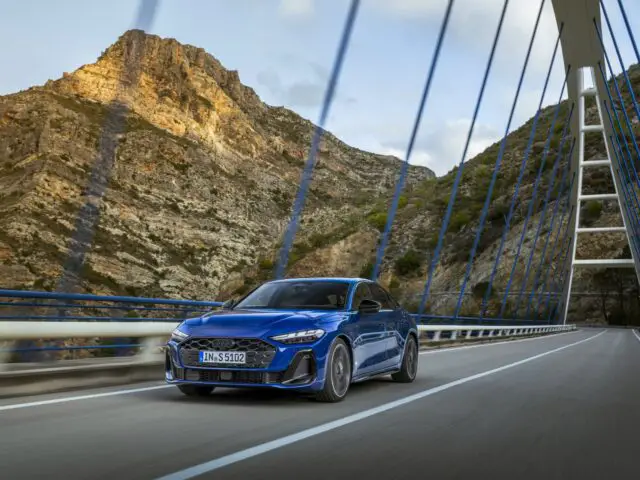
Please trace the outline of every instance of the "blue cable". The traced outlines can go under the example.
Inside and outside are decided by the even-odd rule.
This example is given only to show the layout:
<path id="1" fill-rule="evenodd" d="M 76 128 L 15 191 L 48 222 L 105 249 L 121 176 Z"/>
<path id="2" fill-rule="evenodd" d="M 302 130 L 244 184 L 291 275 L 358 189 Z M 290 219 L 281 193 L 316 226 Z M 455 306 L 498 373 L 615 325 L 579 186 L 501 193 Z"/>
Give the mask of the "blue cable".
<path id="1" fill-rule="evenodd" d="M 640 65 L 640 52 L 636 43 L 635 38 L 628 19 L 625 9 L 623 5 L 622 0 L 618 0 L 618 2 L 625 25 L 630 37 L 631 42 L 633 46 L 636 55 L 637 61 Z"/>
<path id="2" fill-rule="evenodd" d="M 633 185 L 631 177 L 631 170 L 626 163 L 628 158 L 633 170 L 636 181 L 640 186 L 640 179 L 633 160 L 633 156 L 628 146 L 628 143 L 624 134 L 624 130 L 618 114 L 615 113 L 615 124 L 613 121 L 613 117 L 611 112 L 605 101 L 603 101 L 611 126 L 615 133 L 616 144 L 618 141 L 618 130 L 625 141 L 623 142 L 627 153 L 627 157 L 624 156 L 621 145 L 619 145 L 621 158 L 622 163 L 628 171 L 629 178 Z M 599 70 L 605 86 L 609 102 L 614 110 L 616 112 L 611 92 L 607 85 L 606 76 L 601 64 L 598 63 Z M 623 104 L 621 108 L 625 108 Z"/>
<path id="3" fill-rule="evenodd" d="M 626 210 L 630 225 L 626 226 L 632 228 L 632 236 L 629 240 L 630 244 L 629 247 L 634 249 L 636 256 L 640 255 L 640 249 L 638 243 L 638 231 L 639 225 L 637 212 L 634 208 L 632 211 L 630 204 L 630 196 L 628 191 L 629 183 L 627 183 L 626 179 L 622 185 L 623 194 L 625 198 L 624 205 L 621 205 L 621 209 L 623 208 Z M 621 164 L 619 147 L 614 147 L 614 153 L 619 164 Z M 626 175 L 622 172 L 621 172 L 619 167 L 616 167 L 619 176 L 622 178 Z M 634 191 L 634 195 L 637 202 L 637 197 Z M 613 143 L 613 139 L 610 136 L 610 138 Z"/>
<path id="4" fill-rule="evenodd" d="M 571 198 L 577 172 L 574 172 L 568 191 L 568 192 L 559 223 L 555 235 L 548 264 L 547 264 L 543 282 L 540 293 L 537 297 L 537 304 L 535 310 L 535 317 L 538 318 L 540 314 L 540 309 L 545 290 L 548 286 L 553 263 L 561 252 L 557 249 L 562 246 L 558 242 L 561 236 L 562 226 L 571 205 Z M 556 201 L 560 202 L 559 197 Z"/>
<path id="5" fill-rule="evenodd" d="M 507 297 L 512 285 L 513 277 L 527 230 L 527 227 L 532 214 L 536 199 L 539 183 L 546 160 L 550 144 L 551 139 L 560 110 L 562 99 L 567 82 L 567 77 L 570 70 L 569 65 L 565 77 L 554 115 L 545 144 L 542 160 L 534 183 L 534 187 L 529 204 L 528 211 L 523 224 L 521 238 L 514 258 L 512 267 L 501 306 L 499 316 L 503 317 L 506 306 Z M 569 115 L 564 129 L 568 125 L 571 115 Z M 573 111 L 573 104 L 571 108 L 571 114 Z"/>
<path id="6" fill-rule="evenodd" d="M 635 202 L 636 206 L 633 210 L 637 216 L 640 211 L 640 202 L 633 186 L 633 181 L 630 170 L 627 164 L 627 160 L 623 153 L 622 148 L 618 139 L 618 132 L 616 125 L 613 121 L 612 115 L 606 101 L 603 101 L 604 107 L 609 119 L 614 135 L 610 135 L 610 140 L 619 165 L 618 170 L 623 186 L 629 185 L 634 195 Z M 616 114 L 616 121 L 620 127 L 620 122 L 618 117 Z M 619 171 L 622 166 L 623 172 Z M 631 157 L 631 162 L 633 161 Z"/>
<path id="7" fill-rule="evenodd" d="M 610 121 L 614 134 L 609 136 L 618 165 L 617 169 L 625 197 L 624 208 L 626 206 L 627 214 L 632 232 L 632 236 L 630 240 L 634 249 L 640 256 L 640 248 L 638 244 L 638 237 L 640 226 L 638 219 L 638 215 L 640 207 L 640 202 L 635 191 L 624 153 L 618 139 L 616 126 L 613 122 L 611 112 L 605 100 L 604 106 Z M 635 201 L 636 207 L 632 208 L 628 189 L 631 189 Z M 616 116 L 619 125 L 619 120 Z"/>
<path id="8" fill-rule="evenodd" d="M 571 264 L 566 268 L 567 261 L 569 258 L 569 253 L 571 250 L 571 241 L 569 241 L 566 250 L 564 258 L 561 264 L 560 277 L 558 281 L 555 293 L 557 297 L 555 310 L 549 310 L 548 323 L 552 322 L 551 317 L 557 318 L 561 308 L 564 308 L 564 299 L 558 298 L 560 291 L 560 287 L 564 285 L 565 279 L 571 268 Z"/>
<path id="9" fill-rule="evenodd" d="M 310 150 L 305 166 L 297 195 L 294 203 L 292 215 L 286 231 L 275 272 L 275 279 L 281 279 L 284 275 L 288 261 L 290 251 L 297 232 L 299 220 L 310 184 L 318 148 L 336 89 L 343 62 L 348 46 L 360 3 L 360 0 L 352 0 L 334 64 L 329 83 L 326 91 L 319 121 L 315 129 Z"/>
<path id="10" fill-rule="evenodd" d="M 83 195 L 86 199 L 79 211 L 75 223 L 75 229 L 69 242 L 69 254 L 63 265 L 62 273 L 56 289 L 60 291 L 73 291 L 81 275 L 82 267 L 95 235 L 95 229 L 100 219 L 100 202 L 104 196 L 115 161 L 118 135 L 123 134 L 128 108 L 120 97 L 120 92 L 116 97 L 110 106 L 99 141 L 99 147 L 96 160 L 92 167 L 89 180 Z M 139 5 L 134 24 L 137 29 L 146 30 L 150 29 L 155 17 L 160 0 L 141 0 Z M 119 87 L 124 88 L 126 84 L 132 87 L 137 85 L 140 74 L 140 55 L 133 57 L 132 61 L 126 64 L 119 82 Z"/>
<path id="11" fill-rule="evenodd" d="M 553 231 L 560 203 L 560 195 L 565 185 L 566 177 L 568 173 L 571 160 L 576 141 L 575 136 L 574 138 L 570 150 L 567 156 L 568 160 L 563 171 L 560 183 L 559 195 L 555 203 L 549 229 L 542 252 L 539 264 L 535 274 L 532 290 L 527 303 L 525 318 L 528 318 L 532 301 L 537 289 L 546 256 L 550 238 Z M 550 193 L 552 189 L 552 183 L 549 188 L 549 192 L 548 197 L 550 197 Z M 523 282 L 523 288 L 526 281 L 527 276 L 525 276 L 525 280 Z M 532 249 L 531 258 L 533 255 L 534 249 Z M 540 224 L 542 224 L 542 220 L 541 218 Z"/>
<path id="12" fill-rule="evenodd" d="M 564 269 L 570 249 L 572 237 L 569 234 L 569 227 L 571 223 L 570 220 L 566 225 L 562 243 L 561 241 L 560 255 L 565 255 L 561 257 L 561 261 L 556 264 L 553 270 L 553 277 L 552 281 L 554 301 L 558 304 L 560 300 L 558 297 L 561 284 L 560 281 L 562 278 L 562 273 L 558 274 Z M 550 307 L 551 295 L 552 297 L 551 291 L 549 291 L 545 305 L 544 311 L 548 312 L 548 320 L 549 322 L 552 310 Z M 574 214 L 575 205 L 571 205 L 570 215 L 569 218 Z"/>
<path id="13" fill-rule="evenodd" d="M 454 0 L 449 0 L 442 23 L 431 64 L 422 94 L 421 100 L 415 120 L 406 153 L 405 160 L 402 166 L 400 176 L 395 191 L 391 207 L 388 214 L 384 232 L 383 232 L 377 254 L 376 260 L 371 277 L 372 280 L 377 280 L 385 251 L 387 246 L 392 225 L 397 211 L 400 195 L 403 188 L 406 176 L 409 166 L 409 161 L 412 154 L 426 103 L 428 97 L 444 38 L 447 28 Z"/>
<path id="14" fill-rule="evenodd" d="M 561 160 L 568 128 L 572 117 L 573 109 L 573 103 L 562 133 L 562 138 L 556 159 L 552 168 L 551 178 L 544 201 L 538 224 L 529 256 L 526 267 L 521 288 L 517 297 L 514 314 L 517 317 L 522 296 L 529 278 L 530 270 L 538 240 L 545 221 L 549 202 L 556 178 L 556 173 Z M 534 190 L 529 206 L 529 212 L 532 216 L 535 204 L 535 199 L 537 192 L 537 183 Z M 538 178 L 541 178 L 545 163 L 546 155 L 544 155 L 538 173 Z M 525 219 L 525 224 L 521 238 L 522 243 L 526 234 L 526 227 L 528 222 Z"/>
<path id="15" fill-rule="evenodd" d="M 435 252 L 429 267 L 428 279 L 426 283 L 419 307 L 418 315 L 421 316 L 424 310 L 431 286 L 435 269 L 438 263 L 443 240 L 445 234 L 450 220 L 451 214 L 464 167 L 464 161 L 470 144 L 473 131 L 483 97 L 499 38 L 509 0 L 505 0 L 487 64 L 472 120 L 463 152 L 446 211 L 444 220 L 441 227 Z"/>
<path id="16" fill-rule="evenodd" d="M 552 57 L 543 88 L 537 112 L 534 117 L 528 142 L 521 164 L 518 178 L 512 198 L 509 211 L 506 219 L 500 243 L 488 285 L 483 301 L 480 316 L 481 319 L 485 315 L 493 284 L 501 256 L 509 229 L 510 224 L 515 210 L 515 203 L 519 193 L 519 189 L 526 170 L 526 164 L 536 134 L 538 122 L 544 100 L 557 53 L 564 24 L 561 24 L 560 29 L 555 45 Z"/>
<path id="17" fill-rule="evenodd" d="M 632 86 L 627 72 L 625 68 L 622 56 L 613 30 L 605 7 L 604 3 L 600 0 L 601 6 L 605 17 L 609 32 L 615 48 L 616 52 L 628 90 L 630 94 L 633 105 L 638 119 L 640 120 L 640 109 L 636 100 L 635 94 Z"/>
<path id="18" fill-rule="evenodd" d="M 622 112 L 623 112 L 627 128 L 632 139 L 634 147 L 639 158 L 640 158 L 640 149 L 636 141 L 631 122 L 627 113 L 625 103 L 618 85 L 607 53 L 599 30 L 594 19 L 594 24 L 604 55 L 617 95 L 620 102 Z M 605 85 L 608 92 L 609 90 L 605 79 Z M 621 134 L 624 135 L 624 131 L 621 127 Z M 613 99 L 610 104 L 614 105 Z M 636 166 L 632 164 L 635 171 Z M 598 62 L 599 68 L 602 65 Z M 605 74 L 602 70 L 601 74 Z M 637 178 L 637 171 L 636 176 Z"/>
<path id="19" fill-rule="evenodd" d="M 540 20 L 546 0 L 542 0 L 538 13 L 522 69 L 503 138 L 501 142 L 500 149 L 495 164 L 493 173 L 481 215 L 478 228 L 476 233 L 470 254 L 457 303 L 454 315 L 454 318 L 458 317 L 462 306 L 464 295 L 475 257 L 485 223 L 492 197 L 493 192 L 502 161 L 506 145 L 507 136 L 508 136 L 523 83 Z"/>

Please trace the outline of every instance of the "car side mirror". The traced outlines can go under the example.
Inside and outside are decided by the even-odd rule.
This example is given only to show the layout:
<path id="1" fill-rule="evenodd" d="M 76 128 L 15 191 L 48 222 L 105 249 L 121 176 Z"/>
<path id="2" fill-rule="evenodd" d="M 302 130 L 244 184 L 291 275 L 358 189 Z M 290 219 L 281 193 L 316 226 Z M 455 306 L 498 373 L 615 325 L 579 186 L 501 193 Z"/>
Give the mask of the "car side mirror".
<path id="1" fill-rule="evenodd" d="M 381 309 L 382 305 L 378 302 L 373 300 L 365 299 L 359 304 L 358 311 L 363 314 L 371 314 L 378 313 Z"/>
<path id="2" fill-rule="evenodd" d="M 235 306 L 236 302 L 236 300 L 234 299 L 230 299 L 226 301 L 221 305 L 221 309 L 223 309 L 227 310 L 231 309 Z"/>

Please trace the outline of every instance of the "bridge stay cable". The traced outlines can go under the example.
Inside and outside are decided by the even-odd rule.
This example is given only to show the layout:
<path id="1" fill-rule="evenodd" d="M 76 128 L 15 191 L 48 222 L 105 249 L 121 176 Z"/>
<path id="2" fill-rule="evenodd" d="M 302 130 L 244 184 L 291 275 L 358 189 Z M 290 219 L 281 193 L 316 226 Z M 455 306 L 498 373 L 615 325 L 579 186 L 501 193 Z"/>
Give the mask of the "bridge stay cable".
<path id="1" fill-rule="evenodd" d="M 571 214 L 571 197 L 576 179 L 577 172 L 574 171 L 567 193 L 564 197 L 564 205 L 562 209 L 562 213 L 560 218 L 551 249 L 549 261 L 546 266 L 539 295 L 536 290 L 531 291 L 535 297 L 536 306 L 534 312 L 534 316 L 536 319 L 540 317 L 540 309 L 546 288 L 548 287 L 553 265 L 558 262 L 564 240 L 564 235 L 562 243 L 558 243 L 560 239 L 563 225 L 565 225 L 565 220 L 567 213 Z M 571 154 L 569 154 L 567 162 L 571 162 Z M 556 201 L 560 203 L 560 197 Z"/>
<path id="2" fill-rule="evenodd" d="M 543 226 L 545 222 L 551 194 L 555 185 L 556 177 L 556 173 L 559 166 L 567 137 L 567 133 L 571 119 L 573 115 L 573 103 L 570 112 L 567 118 L 561 136 L 561 140 L 557 155 L 552 170 L 548 187 L 543 203 L 542 209 L 526 266 L 520 290 L 517 296 L 514 311 L 514 315 L 517 317 L 522 297 L 528 281 L 532 263 Z M 530 211 L 533 216 L 535 197 L 537 192 L 534 186 L 534 193 L 530 202 Z M 545 157 L 543 157 L 538 174 L 541 180 L 542 174 L 545 169 Z M 523 227 L 523 239 L 527 232 Z M 571 151 L 574 151 L 572 146 Z"/>
<path id="3" fill-rule="evenodd" d="M 606 99 L 603 103 L 609 119 L 611 123 L 614 134 L 609 136 L 610 143 L 613 147 L 614 157 L 617 163 L 616 167 L 621 183 L 625 200 L 624 204 L 633 230 L 632 245 L 635 249 L 637 254 L 640 255 L 640 246 L 638 242 L 640 231 L 640 224 L 638 215 L 640 214 L 640 201 L 638 198 L 629 166 L 629 162 L 633 163 L 633 158 L 627 146 L 627 156 L 623 150 L 618 135 L 618 129 L 621 128 L 619 117 L 616 114 L 616 122 L 614 123 L 609 106 L 608 106 Z M 634 200 L 633 204 L 630 199 Z"/>
<path id="4" fill-rule="evenodd" d="M 565 231 L 565 233 L 562 244 L 561 253 L 564 252 L 562 259 L 556 266 L 553 275 L 553 280 L 554 290 L 547 295 L 547 298 L 544 311 L 547 311 L 547 323 L 551 323 L 551 319 L 559 310 L 560 302 L 559 298 L 560 292 L 564 284 L 567 270 L 566 266 L 569 259 L 569 252 L 570 252 L 573 239 L 573 235 L 571 235 L 570 222 L 568 222 Z M 571 218 L 575 211 L 575 205 L 572 205 L 569 219 Z M 550 303 L 553 296 L 555 302 L 552 308 Z"/>
<path id="5" fill-rule="evenodd" d="M 632 207 L 631 196 L 629 189 L 633 194 L 636 206 L 638 203 L 638 198 L 632 184 L 629 180 L 630 178 L 627 166 L 627 161 L 621 151 L 618 140 L 615 138 L 616 146 L 614 142 L 613 134 L 609 137 L 614 149 L 614 155 L 618 164 L 616 167 L 619 177 L 625 181 L 621 183 L 625 201 L 624 206 L 628 216 L 632 220 L 631 225 L 633 232 L 632 240 L 630 245 L 635 251 L 637 255 L 640 255 L 640 244 L 639 246 L 638 241 L 640 230 L 640 225 L 638 217 L 638 208 Z M 623 164 L 624 168 L 621 170 L 619 165 Z"/>
<path id="6" fill-rule="evenodd" d="M 617 0 L 621 13 L 624 22 L 631 42 L 635 53 L 638 65 L 640 63 L 640 50 L 639 50 L 627 15 L 626 10 L 623 4 L 622 0 Z"/>
<path id="7" fill-rule="evenodd" d="M 533 142 L 535 138 L 543 103 L 545 98 L 551 75 L 560 43 L 563 27 L 561 24 L 545 79 L 537 110 L 532 122 L 530 134 L 520 166 L 518 177 L 511 200 L 509 210 L 506 217 L 502 235 L 488 284 L 483 299 L 480 312 L 481 320 L 486 314 L 495 278 L 510 226 L 515 211 L 515 207 L 519 194 L 520 187 L 526 171 L 527 163 Z"/>
<path id="8" fill-rule="evenodd" d="M 484 74 L 467 137 L 458 168 L 441 228 L 439 234 L 437 244 L 429 267 L 428 276 L 418 310 L 418 319 L 421 319 L 429 294 L 435 270 L 438 265 L 444 237 L 448 228 L 449 223 L 455 200 L 462 177 L 465 161 L 484 94 L 495 55 L 497 45 L 500 37 L 509 0 L 505 0 L 503 6 Z"/>
<path id="9" fill-rule="evenodd" d="M 635 198 L 637 201 L 636 189 L 631 175 L 632 171 L 636 185 L 640 186 L 640 180 L 633 155 L 629 148 L 626 132 L 628 132 L 638 159 L 640 156 L 640 149 L 636 140 L 632 125 L 627 112 L 627 108 L 616 78 L 608 55 L 604 47 L 604 42 L 600 31 L 594 18 L 594 27 L 603 50 L 605 60 L 616 94 L 624 119 L 624 126 L 614 102 L 613 95 L 606 79 L 606 74 L 602 64 L 598 63 L 600 74 L 606 89 L 606 93 L 615 115 L 615 122 L 611 121 L 612 117 L 610 109 L 605 105 L 616 140 L 614 150 L 619 149 L 619 162 L 623 169 L 619 170 L 622 175 L 620 179 L 628 179 Z M 638 233 L 639 226 L 637 212 L 633 213 L 633 209 L 628 209 L 631 226 L 635 233 L 629 238 L 630 242 L 635 248 L 636 254 L 640 254 L 640 246 L 638 242 Z M 610 32 L 627 84 L 635 109 L 637 105 L 631 84 L 624 70 L 624 66 L 613 30 L 610 28 Z M 626 154 L 622 151 L 618 137 L 618 132 L 623 141 Z M 628 184 L 626 180 L 621 185 Z"/>
<path id="10" fill-rule="evenodd" d="M 481 214 L 473 244 L 470 253 L 457 302 L 454 316 L 454 320 L 459 316 L 462 306 L 466 289 L 467 283 L 469 279 L 489 209 L 493 194 L 494 189 L 501 166 L 506 146 L 507 137 L 510 131 L 515 112 L 518 102 L 536 36 L 546 0 L 542 0 L 538 12 L 522 68 L 505 130 L 504 135 L 501 141 L 500 149 L 496 159 L 490 183 Z"/>
<path id="11" fill-rule="evenodd" d="M 428 73 L 425 82 L 421 98 L 409 141 L 405 157 L 397 183 L 391 205 L 388 212 L 385 226 L 380 240 L 375 262 L 371 276 L 371 280 L 377 280 L 379 275 L 382 263 L 397 210 L 401 193 L 403 189 L 409 166 L 409 162 L 414 148 L 426 104 L 437 65 L 442 46 L 449 22 L 454 0 L 449 0 L 448 4 L 445 11 Z"/>
<path id="12" fill-rule="evenodd" d="M 566 162 L 559 185 L 558 194 L 555 200 L 553 211 L 545 241 L 538 266 L 534 275 L 534 279 L 531 291 L 528 297 L 526 308 L 525 318 L 529 319 L 533 298 L 537 290 L 544 265 L 550 240 L 553 233 L 558 212 L 561 202 L 561 198 L 564 193 L 564 189 L 568 186 L 566 179 L 570 169 L 571 160 L 576 141 L 574 137 L 568 154 L 564 156 Z M 526 279 L 526 275 L 523 283 L 523 287 L 519 295 L 523 294 L 524 286 Z M 532 247 L 530 259 L 532 258 L 535 250 Z M 548 197 L 554 187 L 550 186 Z M 541 218 L 539 225 L 543 223 Z M 558 225 L 559 232 L 561 225 Z M 554 173 L 550 174 L 553 178 Z M 551 263 L 552 258 L 548 259 Z"/>
<path id="13" fill-rule="evenodd" d="M 284 234 L 283 244 L 280 251 L 274 274 L 275 279 L 281 279 L 284 275 L 288 264 L 289 256 L 298 228 L 300 218 L 312 178 L 313 170 L 315 166 L 317 153 L 324 129 L 335 94 L 341 71 L 348 48 L 361 0 L 352 0 L 350 5 L 340 41 L 322 106 L 318 123 L 315 128 L 308 156 L 304 168 L 290 219 Z"/>
<path id="14" fill-rule="evenodd" d="M 55 292 L 73 292 L 80 282 L 87 255 L 91 248 L 99 221 L 103 202 L 115 163 L 119 135 L 125 131 L 127 117 L 130 109 L 126 102 L 127 94 L 130 90 L 137 88 L 140 78 L 145 45 L 139 43 L 135 37 L 132 45 L 125 49 L 122 60 L 123 64 L 121 75 L 117 82 L 115 95 L 106 109 L 106 114 L 98 140 L 98 148 L 91 166 L 88 181 L 82 192 L 83 202 L 75 219 L 73 231 L 68 241 L 68 253 L 62 264 L 62 271 L 55 287 Z M 158 11 L 160 0 L 140 0 L 133 22 L 133 29 L 147 31 L 152 27 Z M 19 349 L 28 349 L 33 345 L 33 341 L 19 341 L 15 347 Z M 42 355 L 30 355 L 22 354 L 22 359 L 26 361 L 42 359 Z M 64 318 L 67 313 L 66 307 L 61 304 L 58 310 L 60 319 Z"/>
<path id="15" fill-rule="evenodd" d="M 520 239 L 516 253 L 514 257 L 511 270 L 500 307 L 499 316 L 503 318 L 507 303 L 508 295 L 511 289 L 515 271 L 525 237 L 527 232 L 527 228 L 532 215 L 535 204 L 541 176 L 546 162 L 546 158 L 549 150 L 551 140 L 561 108 L 563 95 L 567 84 L 567 79 L 572 67 L 568 66 L 566 72 L 558 100 L 554 111 L 554 115 L 548 133 L 540 166 L 537 173 L 531 198 L 529 204 L 527 214 L 524 221 L 521 234 Z M 568 115 L 566 122 L 568 124 L 572 115 Z M 573 105 L 570 112 L 573 113 Z"/>
<path id="16" fill-rule="evenodd" d="M 611 76 L 611 82 L 615 88 L 615 91 L 620 105 L 620 109 L 623 114 L 627 130 L 632 140 L 636 154 L 640 159 L 640 147 L 639 147 L 634 134 L 632 124 L 628 114 L 626 106 L 620 89 L 608 54 L 605 48 L 601 33 L 594 18 L 594 26 L 598 36 L 603 52 L 608 71 Z M 612 36 L 614 44 L 617 44 L 613 35 Z M 608 91 L 609 89 L 605 80 L 605 85 Z M 620 134 L 624 135 L 624 130 L 622 130 Z M 633 91 L 631 88 L 631 95 L 633 95 Z M 634 169 L 637 167 L 632 163 Z M 622 65 L 623 70 L 624 72 L 624 65 Z"/>
<path id="17" fill-rule="evenodd" d="M 600 0 L 601 6 L 608 29 L 609 35 L 612 40 L 614 47 L 620 66 L 631 100 L 631 102 L 636 113 L 637 118 L 640 120 L 640 109 L 637 102 L 636 97 L 627 72 L 624 63 L 619 46 L 604 3 Z M 599 30 L 594 18 L 594 24 L 597 32 Z"/>
<path id="18" fill-rule="evenodd" d="M 629 163 L 633 164 L 633 158 L 627 146 L 627 154 L 623 151 L 618 133 L 621 126 L 618 114 L 614 123 L 612 114 L 607 101 L 602 102 L 612 127 L 613 135 L 609 136 L 610 142 L 613 147 L 613 149 L 617 163 L 617 167 L 620 178 L 625 180 L 622 184 L 628 197 L 631 198 L 629 191 L 633 194 L 633 204 L 627 199 L 627 206 L 629 210 L 629 215 L 633 214 L 632 218 L 636 221 L 633 226 L 637 236 L 640 231 L 640 225 L 638 222 L 638 216 L 640 213 L 640 200 L 634 187 L 634 182 Z M 608 91 L 610 100 L 612 98 Z M 636 182 L 637 180 L 637 170 L 636 173 Z"/>

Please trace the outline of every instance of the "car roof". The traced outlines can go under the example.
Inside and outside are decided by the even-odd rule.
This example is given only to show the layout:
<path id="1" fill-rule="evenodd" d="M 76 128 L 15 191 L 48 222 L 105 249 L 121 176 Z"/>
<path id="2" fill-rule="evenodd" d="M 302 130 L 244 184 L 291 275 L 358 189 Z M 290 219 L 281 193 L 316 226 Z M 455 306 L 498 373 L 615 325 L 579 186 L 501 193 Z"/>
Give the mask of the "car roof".
<path id="1" fill-rule="evenodd" d="M 280 282 L 294 282 L 299 281 L 324 282 L 343 282 L 353 284 L 361 282 L 373 282 L 369 279 L 349 277 L 297 277 L 295 278 L 290 278 L 275 280 L 269 283 Z"/>

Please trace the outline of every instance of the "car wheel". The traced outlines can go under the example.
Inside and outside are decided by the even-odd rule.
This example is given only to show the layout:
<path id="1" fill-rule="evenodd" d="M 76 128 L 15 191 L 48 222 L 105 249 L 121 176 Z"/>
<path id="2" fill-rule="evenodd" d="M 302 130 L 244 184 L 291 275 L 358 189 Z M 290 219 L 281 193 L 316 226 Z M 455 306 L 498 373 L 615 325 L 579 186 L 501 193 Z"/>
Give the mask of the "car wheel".
<path id="1" fill-rule="evenodd" d="M 344 399 L 350 386 L 352 376 L 351 357 L 348 347 L 344 341 L 338 338 L 333 344 L 330 350 L 328 357 L 325 375 L 325 380 L 323 390 L 316 395 L 317 400 L 323 402 L 338 402 Z"/>
<path id="2" fill-rule="evenodd" d="M 214 386 L 189 385 L 178 385 L 178 389 L 184 394 L 188 396 L 193 396 L 204 397 L 210 395 L 214 389 Z"/>
<path id="3" fill-rule="evenodd" d="M 410 334 L 405 345 L 405 351 L 400 371 L 392 374 L 392 379 L 397 382 L 402 383 L 410 383 L 414 381 L 417 374 L 419 358 L 418 346 L 414 336 Z"/>

